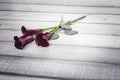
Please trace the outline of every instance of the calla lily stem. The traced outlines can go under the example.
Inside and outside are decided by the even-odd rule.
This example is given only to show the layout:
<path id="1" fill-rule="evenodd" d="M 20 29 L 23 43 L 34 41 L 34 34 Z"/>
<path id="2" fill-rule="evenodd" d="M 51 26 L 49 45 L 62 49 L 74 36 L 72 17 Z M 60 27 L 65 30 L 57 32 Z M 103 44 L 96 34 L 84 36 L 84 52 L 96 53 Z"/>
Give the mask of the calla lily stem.
<path id="1" fill-rule="evenodd" d="M 83 16 L 81 17 L 76 19 L 70 22 L 73 23 L 74 23 L 80 20 L 85 18 L 87 16 Z"/>
<path id="2" fill-rule="evenodd" d="M 59 28 L 59 26 L 56 26 L 55 29 L 50 32 L 51 34 L 51 35 L 55 33 Z"/>
<path id="3" fill-rule="evenodd" d="M 42 29 L 43 31 L 53 29 L 50 33 L 53 34 L 61 27 L 59 26 L 54 26 L 52 27 L 44 28 Z M 70 20 L 64 23 L 64 24 L 68 25 L 72 25 L 71 24 L 76 22 L 86 17 L 87 16 L 82 16 L 82 17 L 75 19 L 71 21 Z"/>
<path id="4" fill-rule="evenodd" d="M 53 29 L 57 27 L 55 26 L 51 27 L 41 29 L 44 30 L 42 31 Z"/>

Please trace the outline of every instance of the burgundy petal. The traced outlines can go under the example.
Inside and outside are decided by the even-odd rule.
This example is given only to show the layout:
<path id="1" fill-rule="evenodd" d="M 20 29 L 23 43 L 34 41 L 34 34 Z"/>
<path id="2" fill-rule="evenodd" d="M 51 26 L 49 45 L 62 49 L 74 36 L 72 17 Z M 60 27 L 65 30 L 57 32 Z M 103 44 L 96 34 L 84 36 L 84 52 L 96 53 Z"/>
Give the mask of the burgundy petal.
<path id="1" fill-rule="evenodd" d="M 48 40 L 50 37 L 50 33 L 49 32 L 45 32 L 47 33 L 43 34 L 42 38 L 46 40 Z"/>
<path id="2" fill-rule="evenodd" d="M 38 33 L 42 33 L 42 29 L 27 29 L 23 26 L 22 25 L 21 30 L 24 36 L 25 35 L 33 35 Z"/>
<path id="3" fill-rule="evenodd" d="M 41 45 L 42 37 L 42 33 L 40 33 L 36 35 L 35 41 L 37 45 L 37 46 L 41 46 L 42 44 Z"/>
<path id="4" fill-rule="evenodd" d="M 14 46 L 19 49 L 23 49 L 25 45 L 26 45 L 34 40 L 35 39 L 31 36 L 22 36 L 20 37 L 14 36 L 14 41 L 15 39 Z"/>
<path id="5" fill-rule="evenodd" d="M 48 47 L 49 45 L 48 40 L 50 36 L 50 33 L 46 32 L 48 33 L 43 34 L 45 33 L 40 33 L 36 35 L 35 41 L 37 46 Z"/>

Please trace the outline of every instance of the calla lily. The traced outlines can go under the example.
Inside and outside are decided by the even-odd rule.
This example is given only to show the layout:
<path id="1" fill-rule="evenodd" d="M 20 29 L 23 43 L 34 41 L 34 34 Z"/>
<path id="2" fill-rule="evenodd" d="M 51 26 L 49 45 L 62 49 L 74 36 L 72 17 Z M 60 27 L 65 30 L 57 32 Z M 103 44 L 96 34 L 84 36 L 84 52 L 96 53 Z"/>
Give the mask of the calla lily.
<path id="1" fill-rule="evenodd" d="M 46 33 L 38 33 L 35 38 L 35 41 L 37 46 L 48 47 L 49 45 L 48 39 L 50 38 L 50 33 L 48 32 Z"/>
<path id="2" fill-rule="evenodd" d="M 43 32 L 42 31 L 42 29 L 26 29 L 24 25 L 23 27 L 22 25 L 21 30 L 24 36 L 25 35 L 33 35 L 39 33 Z"/>
<path id="3" fill-rule="evenodd" d="M 20 37 L 14 36 L 14 41 L 15 39 L 14 46 L 19 49 L 23 49 L 25 45 L 26 45 L 34 40 L 35 39 L 31 36 L 22 36 Z"/>

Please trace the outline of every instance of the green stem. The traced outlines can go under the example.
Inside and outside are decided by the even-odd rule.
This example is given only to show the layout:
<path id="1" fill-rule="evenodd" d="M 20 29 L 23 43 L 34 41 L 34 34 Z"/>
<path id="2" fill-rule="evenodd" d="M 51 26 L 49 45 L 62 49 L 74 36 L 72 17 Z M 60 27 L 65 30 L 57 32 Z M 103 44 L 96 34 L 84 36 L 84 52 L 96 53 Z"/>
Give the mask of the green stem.
<path id="1" fill-rule="evenodd" d="M 76 19 L 70 22 L 73 23 L 85 18 L 87 16 L 83 16 L 81 17 Z"/>
<path id="2" fill-rule="evenodd" d="M 85 18 L 87 16 L 82 16 L 82 17 L 75 19 L 72 21 L 68 21 L 64 24 L 68 25 L 72 25 L 71 24 L 76 22 L 80 20 Z"/>
<path id="3" fill-rule="evenodd" d="M 59 26 L 55 26 L 51 27 L 41 29 L 43 30 L 43 31 L 51 29 L 54 29 L 49 33 L 53 34 L 61 27 Z M 87 16 L 82 16 L 82 17 L 75 19 L 72 21 L 70 21 L 70 20 L 64 23 L 64 24 L 68 25 L 72 25 L 71 24 L 76 22 L 86 17 Z"/>
<path id="4" fill-rule="evenodd" d="M 56 26 L 51 27 L 41 29 L 43 30 L 43 31 L 56 28 Z"/>
<path id="5" fill-rule="evenodd" d="M 52 36 L 59 28 L 59 26 L 56 26 L 56 28 L 50 32 Z"/>

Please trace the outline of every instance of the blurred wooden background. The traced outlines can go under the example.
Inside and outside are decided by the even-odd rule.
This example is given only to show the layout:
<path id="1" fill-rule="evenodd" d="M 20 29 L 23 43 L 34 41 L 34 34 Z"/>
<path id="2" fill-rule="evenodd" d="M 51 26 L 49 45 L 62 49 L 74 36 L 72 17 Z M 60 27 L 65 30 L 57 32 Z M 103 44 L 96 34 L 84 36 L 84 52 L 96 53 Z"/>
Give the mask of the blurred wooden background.
<path id="1" fill-rule="evenodd" d="M 98 0 L 100 1 L 94 0 L 0 0 L 0 80 L 54 80 L 59 79 L 77 80 L 81 79 L 82 80 L 120 80 L 120 0 Z M 67 36 L 60 32 L 60 38 L 57 40 L 50 41 L 50 47 L 45 48 L 36 46 L 34 42 L 26 46 L 23 50 L 19 50 L 14 47 L 14 43 L 13 36 L 17 35 L 20 36 L 22 35 L 20 29 L 22 25 L 26 26 L 28 28 L 44 28 L 50 26 L 58 25 L 60 20 L 61 16 L 63 16 L 65 21 L 77 18 L 86 14 L 86 18 L 72 25 L 73 29 L 79 31 L 79 34 L 71 36 Z"/>

